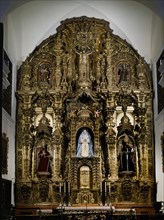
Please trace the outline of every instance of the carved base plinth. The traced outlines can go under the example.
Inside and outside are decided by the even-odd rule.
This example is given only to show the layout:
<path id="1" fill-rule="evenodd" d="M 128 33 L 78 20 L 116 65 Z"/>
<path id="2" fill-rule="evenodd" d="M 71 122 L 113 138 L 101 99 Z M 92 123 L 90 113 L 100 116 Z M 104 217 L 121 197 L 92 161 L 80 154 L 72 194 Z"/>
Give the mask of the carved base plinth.
<path id="1" fill-rule="evenodd" d="M 154 205 L 142 203 L 129 203 L 123 202 L 125 203 L 121 203 L 113 204 L 117 211 L 118 210 L 131 209 L 135 209 L 136 215 L 155 215 L 155 208 L 152 206 Z"/>
<path id="2" fill-rule="evenodd" d="M 25 208 L 17 208 L 15 214 L 15 219 L 20 219 L 26 217 L 31 219 L 39 219 L 43 217 L 47 219 L 67 219 L 71 220 L 78 219 L 104 219 L 102 220 L 108 219 L 112 219 L 117 220 L 124 219 L 125 216 L 127 218 L 125 219 L 133 220 L 131 219 L 139 220 L 145 218 L 143 219 L 150 220 L 154 220 L 156 219 L 156 215 L 154 211 L 153 207 L 139 207 L 135 208 L 129 207 L 124 207 L 120 204 L 109 206 L 100 206 L 92 204 L 88 204 L 88 206 L 80 205 L 73 206 L 67 207 L 69 206 L 62 207 L 44 206 L 36 207 L 36 206 Z M 119 205 L 120 207 L 115 207 Z"/>

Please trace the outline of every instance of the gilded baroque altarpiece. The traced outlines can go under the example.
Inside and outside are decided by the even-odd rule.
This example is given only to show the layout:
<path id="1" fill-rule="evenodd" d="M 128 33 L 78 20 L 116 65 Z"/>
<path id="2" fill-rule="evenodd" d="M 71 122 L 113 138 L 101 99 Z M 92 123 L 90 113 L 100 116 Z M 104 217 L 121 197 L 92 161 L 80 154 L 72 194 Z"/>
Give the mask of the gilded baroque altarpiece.
<path id="1" fill-rule="evenodd" d="M 143 204 L 153 205 L 155 189 L 154 174 L 153 119 L 152 104 L 152 89 L 151 74 L 148 64 L 128 42 L 113 34 L 107 21 L 94 18 L 81 17 L 64 20 L 57 29 L 57 33 L 42 42 L 29 56 L 22 64 L 18 73 L 17 98 L 17 127 L 16 150 L 16 206 L 22 206 L 35 205 L 39 206 L 48 205 L 56 207 L 60 205 L 77 205 L 90 204 L 103 205 L 112 203 L 119 207 L 119 204 L 131 204 L 134 208 Z"/>

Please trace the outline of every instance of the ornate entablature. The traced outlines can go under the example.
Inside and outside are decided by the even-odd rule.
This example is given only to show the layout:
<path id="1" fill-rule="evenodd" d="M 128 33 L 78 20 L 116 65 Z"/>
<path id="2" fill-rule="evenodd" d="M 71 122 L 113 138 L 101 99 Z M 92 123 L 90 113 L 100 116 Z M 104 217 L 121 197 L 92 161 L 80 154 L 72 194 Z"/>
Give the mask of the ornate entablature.
<path id="1" fill-rule="evenodd" d="M 113 34 L 108 22 L 100 19 L 84 17 L 65 19 L 57 30 L 56 34 L 43 41 L 29 56 L 21 65 L 18 76 L 17 100 L 18 104 L 17 113 L 16 170 L 17 206 L 36 204 L 40 206 L 44 205 L 57 206 L 62 204 L 69 205 L 95 204 L 99 205 L 112 203 L 117 204 L 133 204 L 134 207 L 146 202 L 150 207 L 153 203 L 154 183 L 154 156 L 153 136 L 151 71 L 145 61 L 131 45 L 119 37 Z"/>

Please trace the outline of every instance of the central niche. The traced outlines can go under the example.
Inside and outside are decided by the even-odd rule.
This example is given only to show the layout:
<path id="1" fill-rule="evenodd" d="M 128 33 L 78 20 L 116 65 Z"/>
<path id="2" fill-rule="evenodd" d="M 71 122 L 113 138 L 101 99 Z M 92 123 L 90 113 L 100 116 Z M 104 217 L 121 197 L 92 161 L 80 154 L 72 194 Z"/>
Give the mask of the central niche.
<path id="1" fill-rule="evenodd" d="M 93 134 L 92 134 L 90 129 L 86 128 L 82 128 L 78 131 L 77 136 L 77 143 L 76 156 L 80 158 L 87 157 L 85 158 L 89 157 L 93 157 L 94 155 L 94 147 L 93 142 L 94 144 L 93 138 Z"/>

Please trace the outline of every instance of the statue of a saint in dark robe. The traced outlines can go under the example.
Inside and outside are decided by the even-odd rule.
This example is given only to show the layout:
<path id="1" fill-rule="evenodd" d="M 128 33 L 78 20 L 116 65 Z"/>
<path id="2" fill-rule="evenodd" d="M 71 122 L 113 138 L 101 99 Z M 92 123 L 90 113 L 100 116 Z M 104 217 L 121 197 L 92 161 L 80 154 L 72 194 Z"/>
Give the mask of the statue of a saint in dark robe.
<path id="1" fill-rule="evenodd" d="M 51 162 L 53 158 L 51 154 L 48 152 L 47 148 L 47 144 L 39 151 L 38 156 L 38 162 L 37 171 L 39 175 L 45 174 L 46 175 L 51 175 L 52 171 L 51 166 Z"/>

